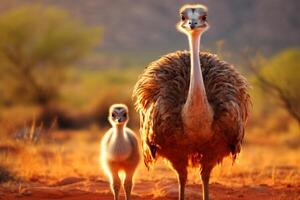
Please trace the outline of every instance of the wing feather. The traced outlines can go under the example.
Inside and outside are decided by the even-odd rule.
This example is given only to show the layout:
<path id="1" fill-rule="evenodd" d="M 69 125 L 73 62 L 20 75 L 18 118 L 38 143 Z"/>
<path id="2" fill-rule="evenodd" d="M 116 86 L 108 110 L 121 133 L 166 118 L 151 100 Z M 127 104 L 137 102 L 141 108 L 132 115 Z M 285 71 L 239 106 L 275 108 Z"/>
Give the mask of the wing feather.
<path id="1" fill-rule="evenodd" d="M 140 113 L 141 125 L 140 133 L 142 138 L 143 144 L 145 163 L 150 163 L 156 159 L 153 153 L 153 149 L 168 145 L 177 142 L 178 138 L 184 134 L 182 125 L 181 112 L 182 107 L 186 100 L 189 86 L 190 70 L 190 56 L 188 51 L 178 51 L 173 53 L 168 54 L 153 62 L 145 69 L 135 86 L 133 94 L 136 110 Z M 235 155 L 240 151 L 240 147 L 244 136 L 244 129 L 248 114 L 250 99 L 248 92 L 248 85 L 246 79 L 241 75 L 237 71 L 233 66 L 221 60 L 215 55 L 208 53 L 201 53 L 200 58 L 203 77 L 208 100 L 214 111 L 214 119 L 213 128 L 215 134 L 220 134 L 228 145 L 232 154 Z"/>

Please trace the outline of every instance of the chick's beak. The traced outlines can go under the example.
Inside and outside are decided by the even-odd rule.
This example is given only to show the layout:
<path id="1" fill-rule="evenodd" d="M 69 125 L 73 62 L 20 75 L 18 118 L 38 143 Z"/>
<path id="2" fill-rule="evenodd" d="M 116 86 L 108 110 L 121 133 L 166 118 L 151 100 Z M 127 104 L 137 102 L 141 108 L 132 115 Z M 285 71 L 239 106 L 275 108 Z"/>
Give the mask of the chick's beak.
<path id="1" fill-rule="evenodd" d="M 190 28 L 191 29 L 193 30 L 196 26 L 197 24 L 197 21 L 193 20 L 189 20 L 189 23 L 188 21 Z"/>

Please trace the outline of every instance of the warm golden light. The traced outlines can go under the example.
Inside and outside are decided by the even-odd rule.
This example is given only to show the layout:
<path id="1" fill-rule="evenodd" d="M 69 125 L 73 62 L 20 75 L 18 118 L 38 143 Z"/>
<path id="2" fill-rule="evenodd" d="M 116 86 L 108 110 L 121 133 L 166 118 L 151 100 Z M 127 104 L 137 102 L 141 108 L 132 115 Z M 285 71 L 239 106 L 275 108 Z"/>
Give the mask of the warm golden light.
<path id="1" fill-rule="evenodd" d="M 205 1 L 206 5 L 192 4 L 184 5 L 183 1 L 160 0 L 156 1 L 114 1 L 106 0 L 72 1 L 0 0 L 0 200 L 47 200 L 51 199 L 68 200 L 112 200 L 114 191 L 112 170 L 107 161 L 130 161 L 134 140 L 125 135 L 120 141 L 114 134 L 113 145 L 105 149 L 105 134 L 112 128 L 117 133 L 130 133 L 137 137 L 136 161 L 125 167 L 117 166 L 120 183 L 120 200 L 126 197 L 125 179 L 133 176 L 132 183 L 127 180 L 127 194 L 132 185 L 132 200 L 173 200 L 178 198 L 178 178 L 180 173 L 184 184 L 185 170 L 181 163 L 189 163 L 185 195 L 185 200 L 202 198 L 201 164 L 215 164 L 208 183 L 211 199 L 272 200 L 299 200 L 300 188 L 300 80 L 299 16 L 299 0 L 279 1 L 270 0 L 258 1 Z M 249 85 L 250 103 L 246 94 L 246 81 Z M 189 158 L 189 162 L 185 162 L 185 156 Z M 132 168 L 137 169 L 132 176 Z"/>
<path id="2" fill-rule="evenodd" d="M 102 139 L 100 146 L 100 158 L 99 156 L 100 165 L 104 173 L 109 179 L 111 182 L 112 180 L 112 178 L 111 173 L 107 165 L 107 162 L 104 160 L 108 159 L 106 158 L 107 154 L 105 147 L 106 146 L 102 144 L 103 142 L 103 141 Z"/>

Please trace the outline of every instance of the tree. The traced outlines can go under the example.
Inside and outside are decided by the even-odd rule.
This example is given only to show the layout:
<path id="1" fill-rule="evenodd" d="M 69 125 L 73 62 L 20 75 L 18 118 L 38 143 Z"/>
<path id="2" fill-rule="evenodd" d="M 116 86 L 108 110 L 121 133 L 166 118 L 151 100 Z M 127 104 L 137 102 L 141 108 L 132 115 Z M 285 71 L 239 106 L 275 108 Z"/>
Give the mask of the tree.
<path id="1" fill-rule="evenodd" d="M 261 87 L 267 89 L 280 100 L 282 106 L 300 125 L 300 64 L 300 49 L 296 48 L 285 50 L 274 56 L 270 59 L 266 60 L 261 57 L 256 59 L 249 63 L 250 68 L 256 77 Z M 256 63 L 260 63 L 263 67 L 258 68 Z"/>
<path id="2" fill-rule="evenodd" d="M 99 29 L 94 27 L 87 27 L 75 20 L 64 11 L 60 9 L 52 7 L 47 8 L 40 6 L 25 6 L 5 13 L 0 16 L 0 88 L 1 96 L 6 98 L 6 100 L 13 101 L 32 102 L 44 105 L 57 97 L 59 93 L 59 89 L 65 77 L 65 73 L 66 67 L 76 62 L 94 47 L 98 40 L 100 35 Z"/>

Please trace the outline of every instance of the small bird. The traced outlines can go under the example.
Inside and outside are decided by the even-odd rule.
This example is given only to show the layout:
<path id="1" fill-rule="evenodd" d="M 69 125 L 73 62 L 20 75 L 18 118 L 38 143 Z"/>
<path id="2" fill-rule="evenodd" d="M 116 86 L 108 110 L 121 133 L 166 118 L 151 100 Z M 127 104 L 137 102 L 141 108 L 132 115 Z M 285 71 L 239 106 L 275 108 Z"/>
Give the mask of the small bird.
<path id="1" fill-rule="evenodd" d="M 136 137 L 133 131 L 126 126 L 129 119 L 128 114 L 128 109 L 126 105 L 122 104 L 113 104 L 109 110 L 109 114 L 108 119 L 112 126 L 109 130 L 105 133 L 101 142 L 101 162 L 102 166 L 105 171 L 106 175 L 110 178 L 111 189 L 114 196 L 114 200 L 119 200 L 119 192 L 121 185 L 121 181 L 118 172 L 125 172 L 125 179 L 123 185 L 124 185 L 126 200 L 131 200 L 132 182 L 133 176 L 136 169 L 138 165 L 140 159 L 138 142 Z"/>

